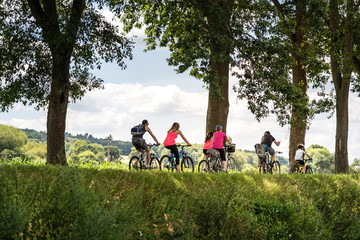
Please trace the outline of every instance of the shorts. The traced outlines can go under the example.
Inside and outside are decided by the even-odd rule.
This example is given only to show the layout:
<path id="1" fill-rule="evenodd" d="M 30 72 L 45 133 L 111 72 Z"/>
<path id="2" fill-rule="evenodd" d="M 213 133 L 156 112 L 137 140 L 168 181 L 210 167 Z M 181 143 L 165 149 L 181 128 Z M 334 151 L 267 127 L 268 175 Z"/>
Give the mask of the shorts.
<path id="1" fill-rule="evenodd" d="M 275 155 L 275 151 L 272 147 L 268 147 L 268 152 L 271 156 Z"/>
<path id="2" fill-rule="evenodd" d="M 207 155 L 207 150 L 209 149 L 203 149 L 203 154 Z"/>
<path id="3" fill-rule="evenodd" d="M 135 148 L 139 151 L 145 151 L 147 148 L 148 147 L 145 140 L 142 138 L 134 138 L 136 139 L 132 139 L 132 143 Z"/>
<path id="4" fill-rule="evenodd" d="M 296 162 L 297 163 L 301 165 L 305 165 L 305 164 L 304 160 L 295 160 Z"/>
<path id="5" fill-rule="evenodd" d="M 222 161 L 226 161 L 225 154 L 225 152 L 223 148 L 221 149 L 214 149 L 218 151 L 219 151 L 220 155 Z"/>

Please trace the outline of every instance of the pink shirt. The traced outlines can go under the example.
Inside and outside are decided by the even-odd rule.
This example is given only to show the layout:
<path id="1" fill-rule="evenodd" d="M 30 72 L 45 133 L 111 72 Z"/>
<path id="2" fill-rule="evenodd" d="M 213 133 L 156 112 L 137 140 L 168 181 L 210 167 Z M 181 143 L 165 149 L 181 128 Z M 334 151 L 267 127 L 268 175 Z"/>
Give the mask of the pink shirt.
<path id="1" fill-rule="evenodd" d="M 174 145 L 176 144 L 175 139 L 176 139 L 178 134 L 175 132 L 168 132 L 167 136 L 164 142 L 164 146 L 169 146 Z"/>
<path id="2" fill-rule="evenodd" d="M 223 149 L 223 143 L 226 138 L 227 140 L 227 138 L 226 134 L 220 131 L 216 132 L 215 132 L 213 136 L 213 149 Z"/>
<path id="3" fill-rule="evenodd" d="M 213 146 L 213 141 L 211 138 L 210 140 L 204 143 L 203 149 L 211 149 Z"/>

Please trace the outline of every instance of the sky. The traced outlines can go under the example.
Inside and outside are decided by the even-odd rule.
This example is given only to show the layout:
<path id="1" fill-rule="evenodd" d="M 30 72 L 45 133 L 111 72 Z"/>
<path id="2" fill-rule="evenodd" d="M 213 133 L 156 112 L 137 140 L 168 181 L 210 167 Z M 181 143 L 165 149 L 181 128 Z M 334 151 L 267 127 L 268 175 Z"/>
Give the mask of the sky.
<path id="1" fill-rule="evenodd" d="M 104 89 L 95 90 L 87 93 L 83 98 L 75 103 L 70 103 L 67 114 L 66 131 L 72 134 L 83 134 L 88 133 L 98 138 L 105 138 L 111 134 L 115 140 L 131 141 L 130 129 L 146 118 L 149 122 L 149 127 L 161 143 L 164 141 L 167 132 L 173 122 L 179 122 L 181 130 L 190 143 L 204 143 L 208 92 L 201 81 L 189 76 L 188 73 L 177 74 L 172 67 L 168 66 L 166 59 L 170 53 L 168 49 L 163 48 L 148 52 L 144 52 L 143 33 L 138 29 L 134 34 L 138 36 L 135 47 L 133 60 L 126 60 L 127 68 L 122 70 L 115 64 L 103 64 L 101 70 L 97 70 L 93 73 L 104 80 Z M 276 151 L 282 151 L 284 156 L 288 158 L 289 126 L 280 127 L 273 116 L 257 122 L 247 107 L 246 101 L 237 99 L 236 94 L 230 87 L 229 98 L 230 107 L 229 111 L 227 133 L 232 139 L 238 149 L 254 150 L 254 145 L 259 142 L 264 132 L 269 130 L 274 137 L 282 142 L 279 147 L 274 147 Z M 13 127 L 34 129 L 40 131 L 46 131 L 46 111 L 35 111 L 33 107 L 16 104 L 13 109 L 5 113 L 0 113 L 0 123 L 15 126 Z M 335 140 L 335 117 L 328 119 L 327 113 L 315 117 L 306 136 L 305 148 L 315 143 L 321 145 L 334 152 Z M 354 158 L 360 158 L 360 137 L 358 133 L 360 126 L 359 98 L 354 94 L 350 94 L 349 107 L 349 140 L 348 145 L 350 164 Z M 236 85 L 237 81 L 235 77 L 230 76 L 230 86 Z M 150 143 L 155 142 L 148 133 L 143 137 Z M 182 141 L 179 136 L 178 142 Z"/>

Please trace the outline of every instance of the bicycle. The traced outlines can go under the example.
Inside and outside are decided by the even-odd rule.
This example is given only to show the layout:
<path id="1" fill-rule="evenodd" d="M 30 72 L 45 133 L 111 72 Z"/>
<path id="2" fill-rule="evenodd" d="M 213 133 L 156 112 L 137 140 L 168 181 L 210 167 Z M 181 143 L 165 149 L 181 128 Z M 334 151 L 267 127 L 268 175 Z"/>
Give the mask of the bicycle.
<path id="1" fill-rule="evenodd" d="M 303 173 L 303 165 L 301 165 L 296 161 L 295 160 L 295 164 L 292 168 L 292 171 L 290 172 L 295 173 Z M 306 164 L 305 174 L 313 174 L 313 170 L 312 170 L 311 166 L 307 165 Z M 312 161 L 312 159 L 304 159 L 305 164 L 306 163 Z"/>
<path id="2" fill-rule="evenodd" d="M 129 171 L 134 170 L 151 169 L 155 169 L 160 168 L 160 163 L 159 159 L 155 156 L 155 154 L 151 152 L 150 155 L 150 166 L 148 167 L 146 167 L 146 151 L 138 151 L 138 155 L 136 156 L 131 157 L 130 161 L 129 162 Z M 152 147 L 156 146 L 156 144 L 147 144 L 151 150 Z"/>
<path id="3" fill-rule="evenodd" d="M 258 155 L 259 161 L 259 173 L 265 173 L 276 174 L 280 174 L 281 170 L 280 168 L 280 164 L 278 160 L 274 160 L 274 162 L 271 162 L 271 156 L 267 150 L 266 149 L 265 145 L 261 144 L 256 144 L 255 147 L 256 154 Z M 283 153 L 278 151 L 274 153 L 281 154 Z M 265 163 L 265 166 L 263 166 L 263 163 Z"/>
<path id="4" fill-rule="evenodd" d="M 187 145 L 176 145 L 177 147 L 181 147 L 181 149 L 179 152 L 179 158 L 181 161 L 180 165 L 181 167 L 181 171 L 186 172 L 194 172 L 194 162 L 192 158 L 186 153 L 184 149 L 186 147 L 190 147 Z M 171 153 L 172 154 L 164 155 L 160 158 L 160 170 L 165 169 L 167 169 L 169 171 L 174 171 L 176 168 L 175 158 L 173 154 Z"/>
<path id="5" fill-rule="evenodd" d="M 198 172 L 221 172 L 223 169 L 222 162 L 219 154 L 214 152 L 213 153 L 213 154 L 209 153 L 208 155 L 207 153 L 208 159 L 209 160 L 202 160 L 198 165 Z M 230 153 L 235 152 L 235 147 L 227 146 L 225 147 L 226 157 L 226 171 L 224 172 L 232 171 L 237 172 L 237 169 L 235 160 L 230 154 Z"/>

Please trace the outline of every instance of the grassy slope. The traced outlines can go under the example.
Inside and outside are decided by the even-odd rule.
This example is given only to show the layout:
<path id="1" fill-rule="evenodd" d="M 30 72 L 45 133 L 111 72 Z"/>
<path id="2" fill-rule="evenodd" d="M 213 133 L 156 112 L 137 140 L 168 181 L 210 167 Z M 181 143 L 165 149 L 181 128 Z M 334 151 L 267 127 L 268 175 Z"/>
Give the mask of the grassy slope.
<path id="1" fill-rule="evenodd" d="M 351 175 L 282 175 L 276 176 L 252 174 L 192 174 L 156 172 L 130 172 L 118 170 L 101 170 L 46 166 L 0 165 L 0 239 L 34 237 L 41 239 L 145 239 L 163 238 L 190 239 L 197 238 L 212 239 L 360 239 L 360 189 L 359 176 Z"/>

